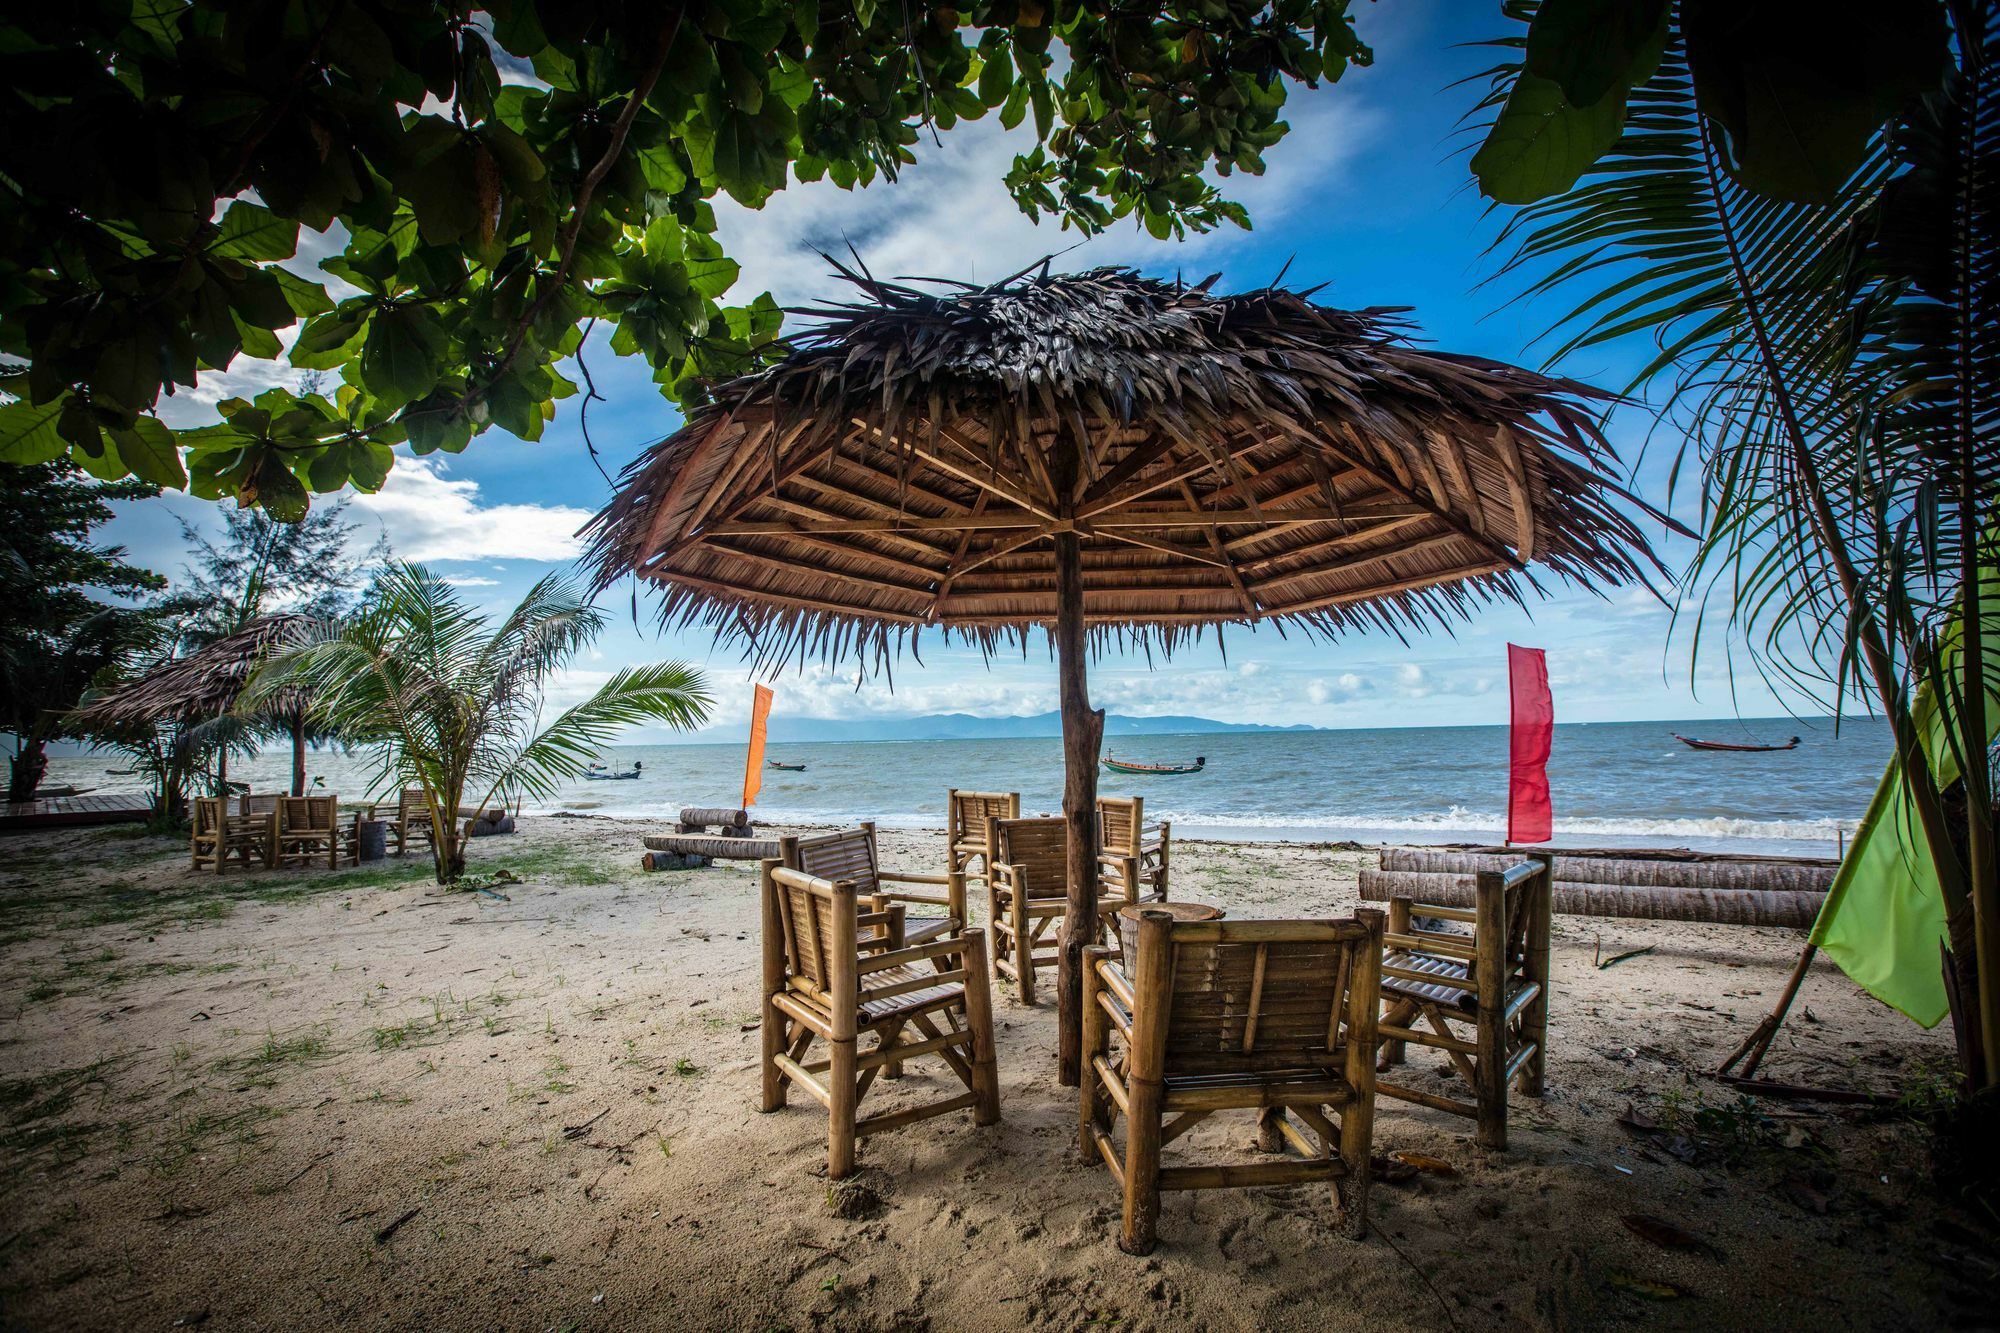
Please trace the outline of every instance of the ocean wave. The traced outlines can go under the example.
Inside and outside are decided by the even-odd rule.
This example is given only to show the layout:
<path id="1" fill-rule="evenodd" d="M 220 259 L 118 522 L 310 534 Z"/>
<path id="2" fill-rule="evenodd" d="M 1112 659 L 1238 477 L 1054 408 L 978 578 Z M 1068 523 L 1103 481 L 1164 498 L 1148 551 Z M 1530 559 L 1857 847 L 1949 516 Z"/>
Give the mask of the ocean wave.
<path id="1" fill-rule="evenodd" d="M 1157 810 L 1157 817 L 1187 828 L 1326 834 L 1360 832 L 1499 835 L 1507 828 L 1504 814 L 1454 806 L 1445 810 L 1412 814 L 1317 812 L 1275 814 L 1266 812 Z M 1731 840 L 1801 842 L 1832 842 L 1853 827 L 1852 821 L 1829 819 L 1760 820 L 1719 815 L 1669 818 L 1591 816 L 1553 820 L 1556 836 L 1595 836 L 1673 840 Z M 782 826 L 850 823 L 865 817 L 859 812 L 829 808 L 789 809 L 760 808 L 754 813 L 759 821 Z M 666 818 L 673 813 L 646 804 L 599 805 L 577 802 L 555 808 L 625 818 Z M 867 815 L 882 827 L 931 828 L 943 825 L 942 811 Z"/>
<path id="2" fill-rule="evenodd" d="M 1455 806 L 1447 810 L 1414 814 L 1347 813 L 1343 812 L 1277 814 L 1241 812 L 1159 811 L 1159 817 L 1190 826 L 1222 828 L 1317 829 L 1329 828 L 1438 833 L 1495 833 L 1505 830 L 1508 821 L 1503 813 L 1470 810 Z M 1852 827 L 1852 822 L 1832 819 L 1759 820 L 1719 815 L 1676 818 L 1614 817 L 1555 818 L 1552 828 L 1557 835 L 1594 835 L 1628 837 L 1734 839 L 1798 841 L 1831 841 Z"/>

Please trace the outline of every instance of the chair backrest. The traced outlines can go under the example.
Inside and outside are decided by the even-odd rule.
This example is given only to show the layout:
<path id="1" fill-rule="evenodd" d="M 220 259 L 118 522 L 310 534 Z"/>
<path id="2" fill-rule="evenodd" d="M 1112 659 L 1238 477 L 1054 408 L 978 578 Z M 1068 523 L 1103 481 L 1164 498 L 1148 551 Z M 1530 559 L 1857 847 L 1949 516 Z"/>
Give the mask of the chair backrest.
<path id="1" fill-rule="evenodd" d="M 1372 1063 L 1384 927 L 1383 912 L 1364 908 L 1352 919 L 1174 922 L 1163 913 L 1143 914 L 1131 976 L 1138 1013 L 1165 1004 L 1164 1075 L 1244 1073 L 1288 1067 L 1323 1067 L 1342 1062 L 1349 1042 L 1358 1040 Z"/>
<path id="2" fill-rule="evenodd" d="M 969 839 L 984 839 L 990 819 L 1014 819 L 1020 817 L 1020 797 L 1018 792 L 1006 793 L 983 792 L 949 789 L 948 794 L 948 838 L 954 842 Z"/>
<path id="3" fill-rule="evenodd" d="M 334 795 L 280 798 L 279 813 L 281 827 L 289 831 L 329 831 L 333 829 L 337 813 L 338 797 Z"/>
<path id="4" fill-rule="evenodd" d="M 410 819 L 424 819 L 428 817 L 423 787 L 403 787 L 398 794 L 398 821 Z"/>
<path id="5" fill-rule="evenodd" d="M 213 833 L 223 824 L 226 800 L 221 797 L 194 797 L 191 802 L 192 825 L 194 833 L 198 835 Z"/>
<path id="6" fill-rule="evenodd" d="M 781 855 L 786 867 L 829 882 L 845 880 L 853 884 L 859 895 L 868 896 L 879 889 L 879 857 L 875 828 L 872 823 L 865 823 L 855 828 L 809 837 L 781 839 Z"/>
<path id="7" fill-rule="evenodd" d="M 771 872 L 764 879 L 766 896 L 765 913 L 766 929 L 773 931 L 781 942 L 782 969 L 786 985 L 824 1001 L 831 998 L 841 979 L 842 959 L 846 978 L 851 985 L 858 950 L 856 895 L 852 885 L 832 882 L 766 861 Z"/>
<path id="8" fill-rule="evenodd" d="M 238 798 L 238 811 L 243 815 L 276 813 L 281 796 L 277 794 L 254 794 L 246 793 Z"/>
<path id="9" fill-rule="evenodd" d="M 1495 977 L 1515 974 L 1531 964 L 1531 953 L 1548 951 L 1553 874 L 1553 855 L 1545 852 L 1529 852 L 1524 860 L 1502 868 L 1476 872 L 1474 906 L 1470 911 L 1403 897 L 1391 898 L 1391 921 L 1396 934 L 1391 946 L 1421 950 L 1432 940 L 1469 945 L 1475 950 L 1479 967 L 1493 968 Z M 1414 915 L 1469 923 L 1475 928 L 1471 939 L 1415 929 L 1408 924 Z"/>
<path id="10" fill-rule="evenodd" d="M 993 819 L 989 825 L 995 859 L 999 864 L 1020 866 L 1024 873 L 1029 898 L 1066 898 L 1068 890 L 1068 822 L 1060 817 Z"/>
<path id="11" fill-rule="evenodd" d="M 1100 845 L 1104 855 L 1116 857 L 1137 855 L 1143 828 L 1143 797 L 1099 797 L 1096 804 L 1100 828 Z"/>

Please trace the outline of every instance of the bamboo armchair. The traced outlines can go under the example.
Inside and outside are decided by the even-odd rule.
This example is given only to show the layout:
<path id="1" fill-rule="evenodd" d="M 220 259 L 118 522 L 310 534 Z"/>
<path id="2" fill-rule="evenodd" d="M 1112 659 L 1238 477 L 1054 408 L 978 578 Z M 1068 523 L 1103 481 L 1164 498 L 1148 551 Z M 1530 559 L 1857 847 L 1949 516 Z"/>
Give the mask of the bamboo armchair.
<path id="1" fill-rule="evenodd" d="M 1475 1119 L 1475 1143 L 1495 1151 L 1506 1148 L 1509 1084 L 1528 1096 L 1540 1097 L 1545 1084 L 1553 856 L 1539 852 L 1503 871 L 1481 871 L 1476 877 L 1476 904 L 1472 911 L 1392 897 L 1388 905 L 1387 953 L 1383 959 L 1383 1012 L 1379 1027 L 1384 1072 L 1403 1062 L 1408 1042 L 1443 1051 L 1473 1094 L 1469 1101 L 1386 1081 L 1376 1084 L 1382 1094 Z M 1472 924 L 1473 935 L 1413 929 L 1412 915 Z M 1415 1026 L 1420 1016 L 1429 1030 Z"/>
<path id="2" fill-rule="evenodd" d="M 1011 819 L 1020 817 L 1020 793 L 991 793 L 954 789 L 947 790 L 947 877 L 957 901 L 966 902 L 966 880 L 977 877 L 984 884 L 989 877 L 992 860 L 989 821 L 993 819 Z M 979 867 L 976 872 L 971 868 L 976 861 Z"/>
<path id="3" fill-rule="evenodd" d="M 1055 928 L 1066 912 L 1068 885 L 1067 821 L 1059 816 L 989 820 L 989 839 L 993 849 L 987 880 L 988 922 L 994 976 L 1014 979 L 1021 1004 L 1034 1004 L 1036 968 L 1056 965 L 1060 957 Z"/>
<path id="4" fill-rule="evenodd" d="M 226 797 L 195 797 L 191 803 L 191 871 L 212 869 L 220 875 L 232 861 L 244 869 L 272 864 L 275 851 L 275 813 L 231 811 Z"/>
<path id="5" fill-rule="evenodd" d="M 1119 907 L 1140 902 L 1167 902 L 1171 836 L 1170 822 L 1164 821 L 1149 825 L 1144 818 L 1144 797 L 1100 797 L 1096 803 L 1100 836 L 1099 858 L 1101 891 L 1106 904 L 1106 919 L 1112 935 L 1116 932 L 1110 921 Z"/>
<path id="6" fill-rule="evenodd" d="M 860 912 L 854 883 L 816 878 L 771 860 L 762 861 L 762 1110 L 769 1113 L 785 1106 L 788 1086 L 797 1083 L 827 1106 L 829 1117 L 829 1175 L 835 1179 L 853 1172 L 858 1138 L 970 1107 L 976 1125 L 991 1125 L 999 1119 L 998 1078 L 983 938 L 970 930 L 917 946 L 894 947 L 902 937 L 900 904 L 879 912 Z M 967 1088 L 964 1093 L 917 1107 L 857 1119 L 857 1107 L 878 1076 L 896 1078 L 905 1060 L 935 1054 Z M 815 1039 L 827 1044 L 827 1059 L 803 1063 Z M 874 1046 L 859 1050 L 860 1040 L 873 1034 Z M 966 1014 L 965 1027 L 956 1024 L 954 1010 Z M 905 1027 L 914 1028 L 919 1039 L 905 1040 Z"/>
<path id="7" fill-rule="evenodd" d="M 1085 951 L 1080 1145 L 1086 1156 L 1101 1158 L 1121 1187 L 1125 1204 L 1119 1247 L 1131 1254 L 1149 1254 L 1154 1245 L 1162 1190 L 1274 1186 L 1328 1181 L 1344 1233 L 1357 1239 L 1365 1232 L 1375 1089 L 1374 1069 L 1384 922 L 1382 912 L 1363 908 L 1354 919 L 1175 923 L 1165 912 L 1143 911 L 1128 973 L 1113 949 L 1096 945 Z M 1258 1148 L 1277 1154 L 1293 1148 L 1306 1159 L 1252 1164 L 1161 1166 L 1161 1150 L 1216 1111 L 1258 1110 Z M 1122 1149 L 1112 1134 L 1120 1117 L 1126 1122 Z"/>
<path id="8" fill-rule="evenodd" d="M 330 869 L 339 865 L 341 837 L 338 827 L 338 796 L 282 797 L 278 803 L 276 841 L 273 863 L 277 865 L 309 865 L 322 861 Z"/>
<path id="9" fill-rule="evenodd" d="M 901 945 L 926 943 L 938 938 L 963 932 L 968 922 L 963 880 L 953 884 L 950 877 L 881 870 L 875 823 L 865 822 L 855 828 L 811 837 L 780 838 L 780 857 L 786 867 L 827 881 L 850 881 L 870 912 L 883 913 L 891 903 L 904 905 L 906 914 L 913 907 L 936 909 L 920 917 L 904 916 Z M 888 885 L 942 886 L 944 894 L 898 889 Z"/>
<path id="10" fill-rule="evenodd" d="M 434 833 L 422 787 L 405 787 L 400 790 L 394 803 L 394 815 L 384 813 L 383 808 L 389 802 L 381 802 L 370 808 L 369 818 L 382 820 L 386 825 L 385 841 L 393 845 L 393 854 L 399 857 L 407 853 L 412 842 L 421 842 L 427 851 L 433 847 Z"/>

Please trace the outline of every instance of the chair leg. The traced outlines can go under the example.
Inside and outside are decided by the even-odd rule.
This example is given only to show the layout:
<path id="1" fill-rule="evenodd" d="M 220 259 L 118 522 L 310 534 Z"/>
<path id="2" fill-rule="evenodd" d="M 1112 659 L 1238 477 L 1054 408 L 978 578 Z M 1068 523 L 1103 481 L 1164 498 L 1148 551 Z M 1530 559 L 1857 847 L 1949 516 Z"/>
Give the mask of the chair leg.
<path id="1" fill-rule="evenodd" d="M 1033 1005 L 1035 984 L 1033 961 L 1034 938 L 1031 932 L 1031 922 L 1027 915 L 1024 896 L 1017 892 L 1010 902 L 1013 926 L 1013 943 L 1019 1000 L 1024 1005 Z"/>
<path id="2" fill-rule="evenodd" d="M 782 1109 L 786 1104 L 786 1081 L 777 1063 L 777 1057 L 784 1050 L 787 1035 L 784 1016 L 767 997 L 762 1007 L 760 1030 L 762 1092 L 760 1110 L 767 1113 Z"/>
<path id="3" fill-rule="evenodd" d="M 964 989 L 966 1020 L 970 1036 L 971 1091 L 975 1094 L 974 1121 L 976 1125 L 991 1125 L 1000 1119 L 997 1054 L 994 1040 L 991 991 L 984 954 L 984 938 L 968 931 L 964 938 L 965 949 L 964 968 L 967 974 Z"/>
<path id="4" fill-rule="evenodd" d="M 1333 1182 L 1333 1202 L 1339 1217 L 1339 1229 L 1348 1239 L 1359 1240 L 1366 1235 L 1368 1199 L 1371 1181 L 1372 1123 L 1372 1107 L 1350 1102 L 1341 1112 L 1339 1151 L 1347 1174 Z"/>
<path id="5" fill-rule="evenodd" d="M 1123 1221 L 1119 1245 L 1124 1252 L 1134 1255 L 1147 1255 L 1156 1247 L 1159 1204 L 1159 1174 L 1161 1143 L 1160 1104 L 1162 1090 L 1159 1084 L 1135 1081 L 1128 1085 L 1129 1111 L 1127 1116 Z"/>
<path id="6" fill-rule="evenodd" d="M 1488 1006 L 1482 1001 L 1479 1023 L 1481 1030 L 1478 1055 L 1475 1065 L 1476 1130 L 1475 1143 L 1481 1148 L 1493 1151 L 1504 1151 L 1507 1146 L 1508 1090 L 1505 1074 L 1506 1054 L 1505 1027 L 1498 1004 Z"/>
<path id="7" fill-rule="evenodd" d="M 850 1038 L 829 1040 L 830 1066 L 827 1072 L 829 1099 L 829 1178 L 840 1179 L 852 1173 L 855 1165 L 856 1147 L 855 1121 L 858 1098 L 855 1039 Z"/>
<path id="8" fill-rule="evenodd" d="M 1283 1153 L 1288 1145 L 1280 1127 L 1286 1117 L 1283 1107 L 1266 1107 L 1259 1111 L 1256 1143 L 1259 1150 L 1266 1153 Z"/>

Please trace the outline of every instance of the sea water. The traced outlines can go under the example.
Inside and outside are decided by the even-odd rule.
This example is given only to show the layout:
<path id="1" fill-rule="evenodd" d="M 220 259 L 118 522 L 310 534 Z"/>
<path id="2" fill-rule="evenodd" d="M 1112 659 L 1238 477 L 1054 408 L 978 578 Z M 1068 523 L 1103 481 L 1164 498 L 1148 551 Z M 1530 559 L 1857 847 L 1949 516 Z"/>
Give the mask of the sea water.
<path id="1" fill-rule="evenodd" d="M 1862 816 L 1892 748 L 1887 726 L 1873 719 L 1823 720 L 1558 724 L 1549 768 L 1558 844 L 1686 848 L 1782 855 L 1830 855 Z M 1122 758 L 1161 762 L 1207 761 L 1200 774 L 1149 777 L 1101 772 L 1102 793 L 1144 795 L 1148 816 L 1173 820 L 1176 836 L 1263 840 L 1397 842 L 1499 841 L 1505 832 L 1508 738 L 1504 726 L 1119 737 L 1106 750 Z M 1053 738 L 772 744 L 767 757 L 807 765 L 803 773 L 764 768 L 754 816 L 775 824 L 846 824 L 869 818 L 885 826 L 942 827 L 947 788 L 1021 792 L 1025 814 L 1058 811 L 1063 781 L 1061 744 Z M 742 793 L 746 750 L 737 745 L 614 745 L 600 756 L 615 771 L 642 770 L 636 781 L 569 781 L 549 800 L 526 803 L 527 813 L 571 812 L 663 819 L 685 805 L 735 807 Z M 307 771 L 345 799 L 363 798 L 378 770 L 368 755 L 311 752 Z M 106 773 L 117 758 L 84 754 L 52 759 L 50 781 L 115 790 L 132 784 Z M 289 782 L 289 751 L 269 750 L 253 759 L 232 761 L 230 776 L 265 791 Z M 1673 732 L 1722 740 L 1774 742 L 1801 735 L 1797 750 L 1772 753 L 1698 752 L 1673 739 Z"/>

